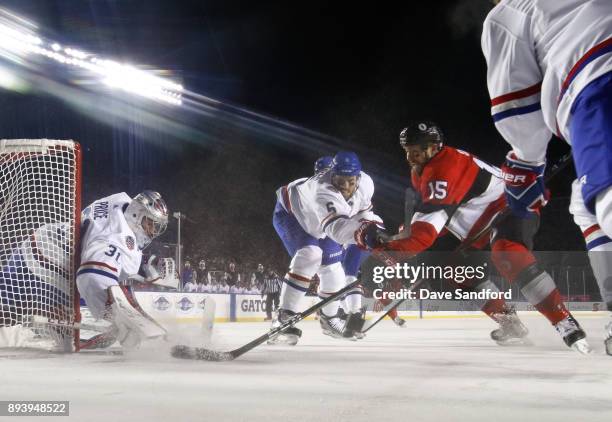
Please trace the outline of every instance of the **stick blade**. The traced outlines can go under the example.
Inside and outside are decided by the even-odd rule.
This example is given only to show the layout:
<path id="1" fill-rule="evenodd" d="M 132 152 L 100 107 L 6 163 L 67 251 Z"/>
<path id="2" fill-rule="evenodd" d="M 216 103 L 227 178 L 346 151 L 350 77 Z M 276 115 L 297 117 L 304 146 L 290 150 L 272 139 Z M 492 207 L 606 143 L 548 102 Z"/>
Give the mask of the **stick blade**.
<path id="1" fill-rule="evenodd" d="M 194 360 L 219 361 L 230 361 L 235 359 L 234 355 L 229 352 L 221 352 L 203 348 L 192 347 L 184 345 L 175 345 L 171 351 L 171 356 L 180 359 Z"/>

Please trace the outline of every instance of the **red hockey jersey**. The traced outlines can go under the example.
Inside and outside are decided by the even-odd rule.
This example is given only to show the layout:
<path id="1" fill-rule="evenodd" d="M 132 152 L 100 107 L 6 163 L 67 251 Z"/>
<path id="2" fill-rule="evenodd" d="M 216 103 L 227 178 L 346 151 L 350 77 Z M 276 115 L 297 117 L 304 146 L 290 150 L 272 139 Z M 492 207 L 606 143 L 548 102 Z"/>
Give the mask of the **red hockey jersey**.
<path id="1" fill-rule="evenodd" d="M 495 216 L 505 207 L 504 186 L 499 169 L 486 163 L 469 153 L 445 145 L 424 167 L 420 175 L 412 171 L 412 185 L 419 194 L 422 202 L 417 208 L 411 223 L 411 237 L 390 242 L 385 245 L 385 249 L 417 253 L 430 247 L 444 228 L 461 240 L 472 236 L 487 227 Z"/>

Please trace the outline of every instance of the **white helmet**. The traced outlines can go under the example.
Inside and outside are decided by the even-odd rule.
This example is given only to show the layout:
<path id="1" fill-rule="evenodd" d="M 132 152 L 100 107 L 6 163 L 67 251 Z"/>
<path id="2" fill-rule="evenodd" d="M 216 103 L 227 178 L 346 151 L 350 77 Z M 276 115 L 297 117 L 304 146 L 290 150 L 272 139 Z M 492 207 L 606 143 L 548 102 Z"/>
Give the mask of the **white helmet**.
<path id="1" fill-rule="evenodd" d="M 134 197 L 124 212 L 125 217 L 128 224 L 135 234 L 138 246 L 141 250 L 148 246 L 154 238 L 160 235 L 165 231 L 168 221 L 168 212 L 166 204 L 158 192 L 146 190 Z"/>

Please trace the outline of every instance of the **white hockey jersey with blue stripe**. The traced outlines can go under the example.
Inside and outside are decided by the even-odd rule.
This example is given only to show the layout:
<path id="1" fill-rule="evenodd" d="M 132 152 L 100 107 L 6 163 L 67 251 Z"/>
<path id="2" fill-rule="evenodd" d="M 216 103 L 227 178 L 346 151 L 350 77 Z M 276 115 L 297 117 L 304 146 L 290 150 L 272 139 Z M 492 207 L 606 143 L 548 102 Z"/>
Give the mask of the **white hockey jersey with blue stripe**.
<path id="1" fill-rule="evenodd" d="M 356 230 L 360 227 L 362 220 L 383 221 L 372 212 L 372 197 L 374 193 L 374 184 L 370 176 L 363 172 L 360 173 L 359 185 L 352 197 L 346 200 L 338 190 L 331 184 L 331 173 L 329 171 L 319 173 L 307 179 L 299 179 L 277 190 L 277 197 L 287 211 L 294 216 L 305 232 L 318 239 L 328 236 L 338 244 L 356 244 L 354 236 Z"/>
<path id="2" fill-rule="evenodd" d="M 511 144 L 518 157 L 526 161 L 539 162 L 544 159 L 547 145 L 553 132 L 571 144 L 569 132 L 570 113 L 573 102 L 585 86 L 595 79 L 612 70 L 612 0 L 502 0 L 489 14 L 484 23 L 482 38 L 482 49 L 488 64 L 487 81 L 495 125 L 507 142 Z"/>
<path id="3" fill-rule="evenodd" d="M 138 248 L 134 232 L 128 225 L 123 213 L 126 206 L 131 202 L 131 198 L 125 193 L 119 193 L 95 201 L 83 210 L 81 225 L 81 263 L 76 275 L 88 274 L 93 275 L 117 282 L 125 280 L 130 275 L 138 273 L 143 253 Z"/>

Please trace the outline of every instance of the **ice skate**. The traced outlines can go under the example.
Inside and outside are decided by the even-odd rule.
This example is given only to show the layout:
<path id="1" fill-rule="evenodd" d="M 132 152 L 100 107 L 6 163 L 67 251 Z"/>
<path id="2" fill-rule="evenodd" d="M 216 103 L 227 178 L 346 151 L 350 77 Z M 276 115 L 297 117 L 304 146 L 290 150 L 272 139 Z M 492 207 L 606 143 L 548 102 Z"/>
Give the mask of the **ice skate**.
<path id="1" fill-rule="evenodd" d="M 301 336 L 302 332 L 301 330 L 295 327 L 289 327 L 287 328 L 268 340 L 267 343 L 271 345 L 283 344 L 286 345 L 296 345 L 298 341 Z M 292 311 L 284 309 L 279 309 L 277 315 L 272 323 L 272 329 L 276 328 L 280 326 L 284 323 L 288 321 L 295 313 Z"/>
<path id="2" fill-rule="evenodd" d="M 337 317 L 338 317 L 343 320 L 346 320 L 348 317 L 348 315 L 342 307 L 339 307 L 337 313 Z"/>
<path id="3" fill-rule="evenodd" d="M 333 316 L 328 316 L 321 312 L 319 313 L 320 319 L 319 320 L 323 334 L 336 338 L 344 338 L 343 335 L 346 324 L 346 322 L 340 318 L 337 314 Z"/>
<path id="4" fill-rule="evenodd" d="M 557 331 L 562 337 L 567 346 L 582 354 L 588 354 L 592 352 L 592 350 L 586 340 L 586 333 L 581 328 L 577 321 L 570 315 L 558 323 L 554 326 Z"/>
<path id="5" fill-rule="evenodd" d="M 496 314 L 495 318 L 500 327 L 494 330 L 490 334 L 491 338 L 497 343 L 504 346 L 509 345 L 531 345 L 530 341 L 527 337 L 529 331 L 520 320 L 514 307 L 509 307 L 507 311 L 501 314 Z"/>
<path id="6" fill-rule="evenodd" d="M 343 337 L 349 339 L 355 339 L 353 340 L 361 339 L 365 336 L 361 331 L 365 322 L 365 311 L 362 311 L 349 314 L 347 318 L 345 328 L 343 333 Z"/>
<path id="7" fill-rule="evenodd" d="M 405 324 L 405 320 L 401 318 L 398 316 L 396 316 L 393 320 L 393 321 L 398 327 L 402 328 L 406 328 Z"/>

